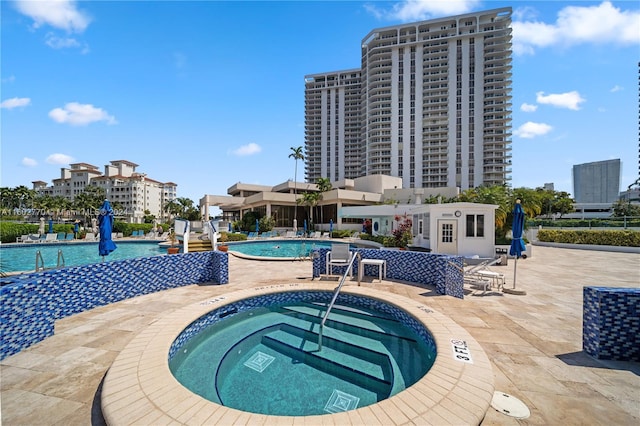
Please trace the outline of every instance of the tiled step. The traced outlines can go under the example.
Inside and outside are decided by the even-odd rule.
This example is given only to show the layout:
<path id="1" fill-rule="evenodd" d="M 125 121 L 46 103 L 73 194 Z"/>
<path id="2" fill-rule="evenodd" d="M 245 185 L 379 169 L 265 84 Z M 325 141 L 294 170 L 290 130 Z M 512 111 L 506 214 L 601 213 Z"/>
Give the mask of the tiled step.
<path id="1" fill-rule="evenodd" d="M 387 355 L 362 347 L 324 336 L 322 350 L 318 351 L 318 334 L 286 324 L 281 324 L 279 329 L 271 331 L 262 338 L 262 343 L 271 348 L 291 357 L 337 377 L 356 383 L 379 394 L 389 395 L 392 387 L 393 377 L 391 363 Z"/>

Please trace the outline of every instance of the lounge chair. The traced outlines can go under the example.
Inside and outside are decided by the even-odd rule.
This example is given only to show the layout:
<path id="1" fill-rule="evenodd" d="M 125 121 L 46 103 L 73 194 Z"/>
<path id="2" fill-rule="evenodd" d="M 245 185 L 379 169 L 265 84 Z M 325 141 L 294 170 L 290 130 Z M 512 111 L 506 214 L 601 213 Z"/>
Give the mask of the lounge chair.
<path id="1" fill-rule="evenodd" d="M 349 271 L 350 276 L 353 276 L 353 269 L 351 263 L 354 253 L 349 250 L 349 245 L 342 243 L 335 243 L 331 245 L 331 249 L 326 255 L 326 274 L 331 275 L 333 271 L 333 266 L 342 267 L 346 266 L 349 267 L 348 273 Z"/>
<path id="2" fill-rule="evenodd" d="M 65 241 L 71 241 L 75 240 L 75 234 L 73 233 L 67 233 L 65 237 Z"/>
<path id="3" fill-rule="evenodd" d="M 26 243 L 33 242 L 30 240 L 30 236 L 27 234 L 23 235 L 20 235 L 22 236 L 16 238 L 16 243 Z"/>
<path id="4" fill-rule="evenodd" d="M 97 241 L 96 235 L 94 233 L 90 232 L 88 233 L 86 233 L 85 238 L 86 241 Z"/>
<path id="5" fill-rule="evenodd" d="M 132 231 L 131 237 L 138 237 L 139 235 L 139 231 L 137 230 L 133 230 L 135 231 Z"/>
<path id="6" fill-rule="evenodd" d="M 64 232 L 60 232 L 58 233 L 57 234 L 57 238 L 56 236 L 57 241 L 64 241 L 66 237 L 66 233 Z"/>
<path id="7" fill-rule="evenodd" d="M 505 285 L 505 275 L 501 273 L 490 270 L 489 267 L 501 262 L 501 258 L 496 258 L 494 259 L 489 259 L 464 270 L 464 281 L 475 286 L 482 286 L 485 292 L 489 286 L 490 287 L 495 284 L 499 289 Z"/>
<path id="8" fill-rule="evenodd" d="M 58 240 L 58 234 L 50 233 L 51 234 L 46 234 L 44 241 L 48 243 L 55 242 Z"/>
<path id="9" fill-rule="evenodd" d="M 295 231 L 287 231 L 285 237 L 288 238 L 295 238 L 296 234 L 295 235 Z"/>

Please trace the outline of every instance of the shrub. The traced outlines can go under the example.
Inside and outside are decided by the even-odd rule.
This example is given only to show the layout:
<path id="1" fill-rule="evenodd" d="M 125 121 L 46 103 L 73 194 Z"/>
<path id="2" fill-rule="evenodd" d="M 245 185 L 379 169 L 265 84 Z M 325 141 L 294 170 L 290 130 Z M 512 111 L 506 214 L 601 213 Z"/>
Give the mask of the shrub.
<path id="1" fill-rule="evenodd" d="M 615 246 L 640 247 L 640 232 L 637 231 L 625 230 L 563 230 L 544 229 L 539 231 L 537 236 L 539 241 L 546 242 L 552 242 L 574 244 L 606 245 Z"/>

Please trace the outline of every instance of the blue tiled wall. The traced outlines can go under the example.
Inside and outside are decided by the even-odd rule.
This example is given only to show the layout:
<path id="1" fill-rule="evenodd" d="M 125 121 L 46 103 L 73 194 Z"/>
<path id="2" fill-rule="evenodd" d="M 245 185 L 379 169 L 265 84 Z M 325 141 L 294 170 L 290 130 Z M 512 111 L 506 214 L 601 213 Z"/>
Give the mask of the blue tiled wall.
<path id="1" fill-rule="evenodd" d="M 229 282 L 228 253 L 211 251 L 207 252 L 157 256 L 108 262 L 20 275 L 3 279 L 3 285 L 0 289 L 0 321 L 1 335 L 0 360 L 36 343 L 53 334 L 55 320 L 100 306 L 137 296 L 186 285 L 209 282 L 224 284 Z"/>
<path id="2" fill-rule="evenodd" d="M 596 287 L 584 287 L 583 292 L 583 351 L 596 358 L 605 360 L 640 361 L 640 288 L 618 288 Z"/>
<path id="3" fill-rule="evenodd" d="M 435 286 L 438 293 L 463 299 L 463 276 L 462 272 L 463 262 L 462 257 L 411 251 L 367 249 L 356 249 L 364 259 L 386 259 L 386 278 L 406 281 Z M 322 248 L 314 251 L 318 254 L 313 258 L 313 274 L 314 278 L 326 273 L 326 253 L 331 250 Z M 364 275 L 378 276 L 376 266 L 366 265 L 364 271 Z M 334 273 L 344 273 L 347 267 L 333 267 Z M 359 268 L 357 259 L 354 263 L 354 276 Z"/>

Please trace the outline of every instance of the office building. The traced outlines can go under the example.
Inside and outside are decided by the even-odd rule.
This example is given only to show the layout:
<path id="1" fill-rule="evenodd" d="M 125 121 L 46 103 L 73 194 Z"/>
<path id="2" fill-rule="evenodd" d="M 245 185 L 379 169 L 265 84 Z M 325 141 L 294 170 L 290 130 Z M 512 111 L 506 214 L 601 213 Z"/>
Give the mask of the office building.
<path id="1" fill-rule="evenodd" d="M 621 164 L 620 159 L 609 160 L 573 165 L 573 176 L 574 198 L 577 203 L 604 203 L 611 204 L 617 201 L 619 197 L 621 170 Z"/>
<path id="2" fill-rule="evenodd" d="M 327 177 L 332 181 L 379 174 L 401 177 L 403 188 L 427 188 L 458 187 L 462 190 L 483 185 L 505 184 L 510 180 L 511 146 L 511 8 L 501 8 L 487 11 L 375 29 L 361 40 L 361 69 L 305 75 L 305 179 L 314 183 L 318 177 Z"/>

